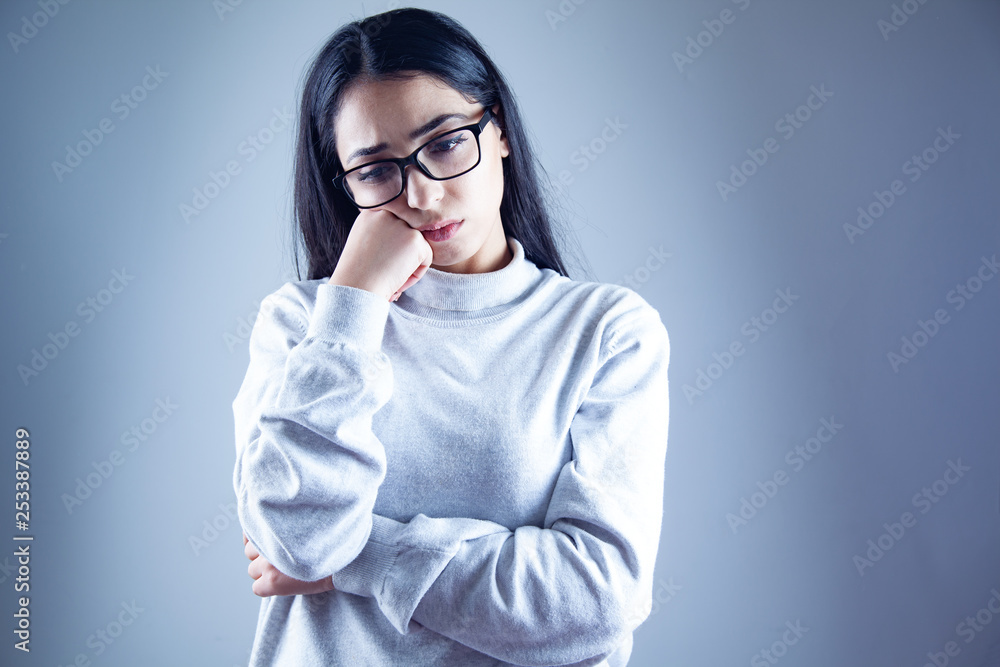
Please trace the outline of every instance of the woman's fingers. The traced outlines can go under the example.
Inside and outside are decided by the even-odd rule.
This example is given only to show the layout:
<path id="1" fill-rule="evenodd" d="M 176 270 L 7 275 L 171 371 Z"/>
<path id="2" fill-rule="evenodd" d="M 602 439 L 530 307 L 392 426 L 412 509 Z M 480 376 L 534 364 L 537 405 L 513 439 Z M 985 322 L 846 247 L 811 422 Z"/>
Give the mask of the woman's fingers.
<path id="1" fill-rule="evenodd" d="M 422 265 L 417 268 L 397 291 L 393 299 L 394 301 L 403 292 L 419 281 L 430 267 L 426 265 Z"/>
<path id="2" fill-rule="evenodd" d="M 429 262 L 428 264 L 420 266 L 413 274 L 418 280 L 423 277 L 426 272 L 430 266 Z M 427 260 L 430 261 L 432 260 Z"/>
<path id="3" fill-rule="evenodd" d="M 250 577 L 256 580 L 263 576 L 265 572 L 270 565 L 268 561 L 261 557 L 252 559 L 248 567 L 248 573 Z"/>
<path id="4" fill-rule="evenodd" d="M 248 574 L 253 579 L 252 590 L 255 594 L 261 597 L 280 595 L 301 595 L 322 593 L 333 589 L 332 576 L 313 582 L 306 582 L 295 579 L 282 573 L 263 557 L 256 557 L 248 567 Z"/>
<path id="5" fill-rule="evenodd" d="M 252 591 L 257 595 L 261 597 L 266 597 L 276 595 L 290 594 L 281 590 L 281 574 L 263 558 L 259 558 L 251 564 L 249 569 L 250 575 L 254 580 L 252 587 Z"/>
<path id="6" fill-rule="evenodd" d="M 259 553 L 252 543 L 250 543 L 245 537 L 244 542 L 244 552 L 248 559 L 252 561 L 257 558 L 260 554 Z"/>
<path id="7" fill-rule="evenodd" d="M 244 552 L 250 561 L 248 568 L 248 574 L 253 579 L 252 590 L 257 596 L 264 597 L 279 595 L 292 595 L 322 593 L 333 589 L 332 576 L 319 581 L 311 582 L 305 582 L 294 579 L 282 573 L 263 557 L 262 557 L 243 532 Z"/>

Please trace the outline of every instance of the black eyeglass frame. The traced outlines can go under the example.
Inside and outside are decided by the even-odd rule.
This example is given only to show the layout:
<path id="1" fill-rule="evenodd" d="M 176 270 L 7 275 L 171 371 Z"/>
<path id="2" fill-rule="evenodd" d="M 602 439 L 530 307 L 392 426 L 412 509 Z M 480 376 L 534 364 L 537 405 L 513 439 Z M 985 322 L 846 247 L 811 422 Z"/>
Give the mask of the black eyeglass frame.
<path id="1" fill-rule="evenodd" d="M 332 179 L 333 185 L 345 193 L 352 203 L 360 209 L 370 209 L 385 205 L 400 196 L 405 189 L 407 178 L 405 168 L 410 165 L 415 165 L 424 175 L 433 180 L 442 181 L 456 178 L 469 172 L 480 164 L 482 156 L 480 135 L 494 116 L 490 108 L 486 108 L 482 118 L 476 123 L 450 130 L 426 142 L 413 151 L 409 156 L 401 158 L 384 158 L 363 164 L 349 170 L 337 176 Z M 427 146 L 451 134 L 466 130 L 471 131 L 476 139 L 478 156 L 476 162 L 469 168 L 457 174 L 443 178 L 439 178 L 430 173 L 426 167 L 417 160 L 416 155 Z M 353 172 L 378 163 L 394 163 L 398 168 L 401 175 L 401 185 L 398 193 L 382 203 L 369 206 L 362 206 L 355 202 L 344 181 L 347 176 Z"/>

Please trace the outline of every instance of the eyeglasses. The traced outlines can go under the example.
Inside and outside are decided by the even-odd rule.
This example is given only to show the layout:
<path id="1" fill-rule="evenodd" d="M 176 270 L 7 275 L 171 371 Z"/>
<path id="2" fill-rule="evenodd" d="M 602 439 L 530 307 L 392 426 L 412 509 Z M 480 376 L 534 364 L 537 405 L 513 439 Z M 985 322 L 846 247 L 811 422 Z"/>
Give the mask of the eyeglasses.
<path id="1" fill-rule="evenodd" d="M 493 117 L 491 110 L 486 108 L 480 122 L 456 129 L 434 138 L 419 147 L 407 157 L 386 159 L 361 165 L 333 178 L 333 184 L 344 191 L 354 204 L 361 209 L 375 208 L 390 202 L 403 193 L 406 181 L 405 168 L 414 164 L 424 175 L 433 180 L 443 181 L 463 175 L 476 167 L 481 159 L 479 136 Z"/>

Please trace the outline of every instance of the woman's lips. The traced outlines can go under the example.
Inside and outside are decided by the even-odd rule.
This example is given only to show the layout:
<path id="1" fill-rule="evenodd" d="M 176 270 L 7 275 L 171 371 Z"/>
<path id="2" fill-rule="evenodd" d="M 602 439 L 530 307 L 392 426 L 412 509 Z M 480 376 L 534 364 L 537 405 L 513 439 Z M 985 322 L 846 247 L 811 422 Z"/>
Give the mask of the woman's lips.
<path id="1" fill-rule="evenodd" d="M 463 221 L 458 221 L 434 230 L 425 230 L 421 232 L 427 241 L 432 242 L 440 242 L 447 241 L 455 235 L 459 229 Z"/>

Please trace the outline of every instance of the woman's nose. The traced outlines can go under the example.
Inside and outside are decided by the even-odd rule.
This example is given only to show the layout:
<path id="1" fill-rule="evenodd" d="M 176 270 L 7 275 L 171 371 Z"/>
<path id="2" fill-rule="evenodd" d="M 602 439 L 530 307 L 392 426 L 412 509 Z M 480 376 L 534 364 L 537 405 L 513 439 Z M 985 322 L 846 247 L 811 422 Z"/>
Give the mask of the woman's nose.
<path id="1" fill-rule="evenodd" d="M 409 207 L 417 209 L 426 209 L 431 207 L 443 197 L 444 188 L 442 182 L 429 178 L 415 166 L 411 165 L 407 167 L 404 184 L 404 193 Z"/>

